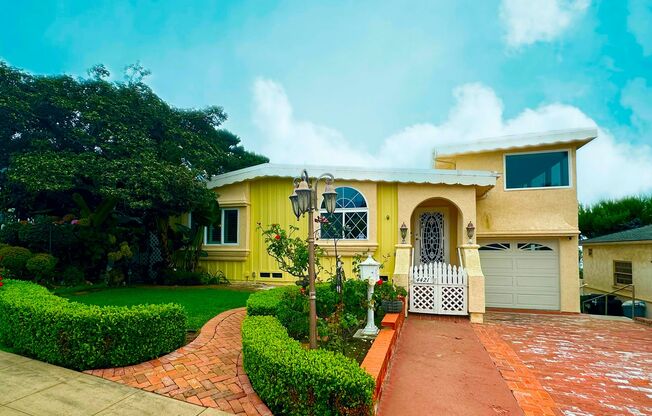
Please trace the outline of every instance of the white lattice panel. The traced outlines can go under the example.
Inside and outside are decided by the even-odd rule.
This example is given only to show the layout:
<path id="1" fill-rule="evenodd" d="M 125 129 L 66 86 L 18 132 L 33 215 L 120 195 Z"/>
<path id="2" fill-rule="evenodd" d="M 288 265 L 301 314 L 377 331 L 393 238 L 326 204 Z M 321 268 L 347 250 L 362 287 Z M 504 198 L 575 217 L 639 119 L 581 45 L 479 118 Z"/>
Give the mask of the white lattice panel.
<path id="1" fill-rule="evenodd" d="M 410 303 L 410 311 L 416 312 L 429 313 L 435 308 L 436 302 L 436 293 L 434 285 L 416 285 L 411 288 L 409 299 Z"/>
<path id="2" fill-rule="evenodd" d="M 467 274 L 463 268 L 440 262 L 435 262 L 411 267 L 410 272 L 410 312 L 455 315 L 467 315 Z"/>

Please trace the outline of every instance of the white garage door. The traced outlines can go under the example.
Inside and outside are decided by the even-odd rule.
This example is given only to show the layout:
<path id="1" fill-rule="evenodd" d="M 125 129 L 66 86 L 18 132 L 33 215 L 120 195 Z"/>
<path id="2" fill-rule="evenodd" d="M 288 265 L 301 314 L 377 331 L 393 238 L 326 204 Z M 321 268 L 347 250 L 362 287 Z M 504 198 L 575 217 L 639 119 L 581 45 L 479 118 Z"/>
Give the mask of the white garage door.
<path id="1" fill-rule="evenodd" d="M 503 240 L 479 241 L 481 265 L 485 278 L 486 307 L 492 307 L 538 309 L 559 310 L 560 304 L 558 243 L 553 240 L 536 240 L 520 239 L 518 240 Z"/>

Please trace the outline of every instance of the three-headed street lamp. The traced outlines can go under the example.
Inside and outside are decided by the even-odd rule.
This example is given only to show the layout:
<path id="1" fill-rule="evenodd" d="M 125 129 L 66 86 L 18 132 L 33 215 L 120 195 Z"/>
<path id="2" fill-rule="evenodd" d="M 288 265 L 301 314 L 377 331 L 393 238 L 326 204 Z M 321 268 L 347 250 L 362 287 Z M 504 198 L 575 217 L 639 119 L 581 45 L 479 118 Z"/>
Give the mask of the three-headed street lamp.
<path id="1" fill-rule="evenodd" d="M 294 183 L 295 187 L 293 193 L 289 196 L 294 214 L 299 219 L 301 215 L 308 213 L 308 251 L 309 303 L 309 335 L 310 349 L 317 349 L 317 315 L 316 311 L 315 268 L 315 248 L 314 225 L 314 211 L 318 211 L 319 207 L 317 199 L 317 187 L 319 180 L 325 179 L 325 189 L 323 195 L 324 206 L 329 214 L 334 213 L 337 199 L 337 194 L 334 187 L 334 175 L 326 173 L 316 179 L 312 180 L 304 168 L 299 178 L 295 178 Z"/>

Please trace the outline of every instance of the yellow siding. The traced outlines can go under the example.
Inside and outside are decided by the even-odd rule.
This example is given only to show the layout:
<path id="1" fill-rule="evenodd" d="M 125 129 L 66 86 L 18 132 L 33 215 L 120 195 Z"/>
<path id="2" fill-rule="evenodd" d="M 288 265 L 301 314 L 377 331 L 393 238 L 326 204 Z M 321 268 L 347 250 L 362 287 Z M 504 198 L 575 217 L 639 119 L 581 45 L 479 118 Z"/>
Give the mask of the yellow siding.
<path id="1" fill-rule="evenodd" d="M 389 258 L 381 271 L 381 275 L 392 276 L 395 264 L 395 245 L 400 242 L 398 218 L 398 199 L 397 184 L 381 183 L 377 185 L 377 213 L 378 245 L 378 249 L 374 255 L 377 260 L 381 261 L 383 256 L 389 255 Z"/>

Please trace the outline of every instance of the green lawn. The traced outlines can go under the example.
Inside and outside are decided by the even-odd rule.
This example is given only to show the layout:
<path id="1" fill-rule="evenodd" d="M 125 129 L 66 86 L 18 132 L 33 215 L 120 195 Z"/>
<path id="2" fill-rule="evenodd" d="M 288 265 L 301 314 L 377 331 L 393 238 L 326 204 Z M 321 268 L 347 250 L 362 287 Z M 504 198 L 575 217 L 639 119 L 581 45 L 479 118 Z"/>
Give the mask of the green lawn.
<path id="1" fill-rule="evenodd" d="M 188 330 L 197 331 L 209 320 L 221 312 L 234 308 L 245 306 L 246 300 L 252 292 L 244 289 L 228 287 L 198 286 L 171 287 L 166 286 L 136 286 L 123 288 L 106 288 L 99 290 L 85 291 L 69 293 L 59 293 L 60 296 L 65 297 L 73 301 L 89 304 L 127 306 L 139 304 L 178 303 L 184 307 L 188 315 Z"/>

